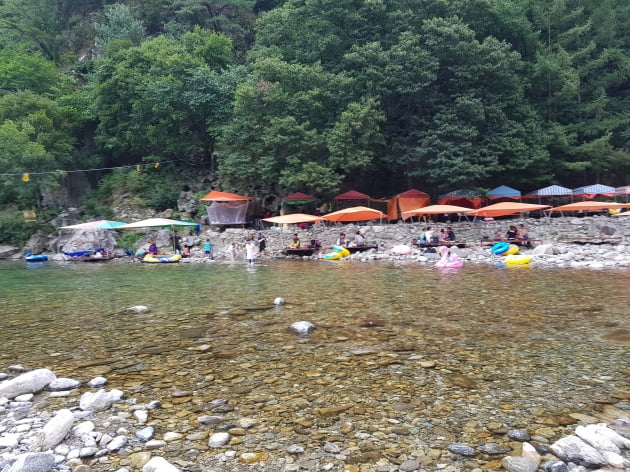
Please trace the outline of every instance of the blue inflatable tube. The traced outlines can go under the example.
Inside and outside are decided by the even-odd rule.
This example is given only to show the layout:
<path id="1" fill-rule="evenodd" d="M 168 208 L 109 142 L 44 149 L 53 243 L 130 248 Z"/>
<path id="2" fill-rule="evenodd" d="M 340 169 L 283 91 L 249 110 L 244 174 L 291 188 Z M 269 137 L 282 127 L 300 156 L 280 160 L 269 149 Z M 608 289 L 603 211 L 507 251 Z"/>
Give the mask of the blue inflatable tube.
<path id="1" fill-rule="evenodd" d="M 499 255 L 505 252 L 510 248 L 510 244 L 507 242 L 501 242 L 497 243 L 491 247 L 491 253 L 497 255 Z"/>

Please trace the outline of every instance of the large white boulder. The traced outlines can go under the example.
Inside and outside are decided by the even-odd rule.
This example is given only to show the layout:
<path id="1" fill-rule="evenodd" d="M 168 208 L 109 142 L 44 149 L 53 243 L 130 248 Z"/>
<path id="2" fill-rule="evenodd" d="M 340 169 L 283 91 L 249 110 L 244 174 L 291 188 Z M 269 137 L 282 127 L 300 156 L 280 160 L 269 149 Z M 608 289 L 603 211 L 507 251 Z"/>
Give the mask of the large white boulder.
<path id="1" fill-rule="evenodd" d="M 123 392 L 119 390 L 115 389 L 108 391 L 102 389 L 94 393 L 88 391 L 82 395 L 80 399 L 79 407 L 83 410 L 93 411 L 94 412 L 106 410 L 115 402 L 119 400 L 123 397 Z"/>
<path id="2" fill-rule="evenodd" d="M 0 384 L 0 397 L 3 396 L 12 399 L 22 394 L 39 392 L 56 379 L 56 375 L 48 369 L 37 369 L 32 371 L 27 372 Z"/>
<path id="3" fill-rule="evenodd" d="M 143 467 L 141 472 L 180 472 L 180 470 L 162 457 L 152 457 Z"/>

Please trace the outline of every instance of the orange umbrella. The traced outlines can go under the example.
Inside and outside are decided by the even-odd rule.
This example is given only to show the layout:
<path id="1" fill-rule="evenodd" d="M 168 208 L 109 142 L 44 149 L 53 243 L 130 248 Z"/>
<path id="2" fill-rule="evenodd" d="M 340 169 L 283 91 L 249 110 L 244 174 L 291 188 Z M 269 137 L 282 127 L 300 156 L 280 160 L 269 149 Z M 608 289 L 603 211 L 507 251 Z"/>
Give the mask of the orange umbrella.
<path id="1" fill-rule="evenodd" d="M 501 202 L 480 208 L 476 210 L 468 210 L 466 214 L 475 216 L 488 217 L 502 216 L 550 208 L 550 205 L 545 205 L 529 204 L 517 202 Z"/>
<path id="2" fill-rule="evenodd" d="M 418 216 L 434 214 L 464 213 L 469 212 L 471 208 L 462 207 L 453 205 L 441 205 L 432 205 L 411 210 L 403 212 L 403 218 L 406 219 L 413 216 Z"/>
<path id="3" fill-rule="evenodd" d="M 614 202 L 582 201 L 555 207 L 550 210 L 555 211 L 579 211 L 586 210 L 595 211 L 609 209 L 616 209 L 628 207 L 627 205 L 621 204 Z"/>
<path id="4" fill-rule="evenodd" d="M 362 206 L 357 206 L 336 211 L 323 216 L 323 219 L 336 222 L 349 222 L 364 221 L 387 218 L 387 215 L 378 210 Z"/>
<path id="5" fill-rule="evenodd" d="M 310 223 L 320 221 L 322 218 L 318 216 L 308 214 L 300 213 L 294 213 L 296 214 L 291 214 L 273 217 L 267 218 L 263 218 L 263 222 L 264 221 L 276 224 L 287 224 Z"/>

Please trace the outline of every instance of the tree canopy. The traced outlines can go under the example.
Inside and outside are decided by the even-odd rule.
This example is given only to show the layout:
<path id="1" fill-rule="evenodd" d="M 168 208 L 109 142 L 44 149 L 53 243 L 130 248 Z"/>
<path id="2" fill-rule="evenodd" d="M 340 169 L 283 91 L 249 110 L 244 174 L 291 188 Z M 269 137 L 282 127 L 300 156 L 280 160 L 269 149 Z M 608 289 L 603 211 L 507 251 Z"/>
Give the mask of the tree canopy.
<path id="1" fill-rule="evenodd" d="M 630 161 L 630 4 L 625 0 L 327 0 L 133 0 L 110 2 L 99 0 L 3 0 L 0 7 L 0 174 L 133 164 L 169 160 L 184 173 L 193 171 L 227 190 L 259 194 L 305 191 L 326 199 L 345 186 L 387 196 L 409 185 L 435 194 L 464 186 L 493 187 L 505 183 L 525 190 L 552 183 L 575 186 L 597 182 L 627 186 Z M 7 186 L 1 198 L 8 202 L 21 198 L 14 182 Z"/>

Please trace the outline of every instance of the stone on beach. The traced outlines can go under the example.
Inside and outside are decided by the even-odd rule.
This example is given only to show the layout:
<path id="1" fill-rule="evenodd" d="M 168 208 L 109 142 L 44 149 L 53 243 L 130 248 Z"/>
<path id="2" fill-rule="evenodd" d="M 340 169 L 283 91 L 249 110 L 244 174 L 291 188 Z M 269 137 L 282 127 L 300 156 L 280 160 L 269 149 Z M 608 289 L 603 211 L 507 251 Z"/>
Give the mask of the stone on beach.
<path id="1" fill-rule="evenodd" d="M 571 462 L 588 467 L 602 467 L 608 465 L 608 461 L 599 451 L 588 444 L 575 435 L 570 435 L 560 439 L 550 446 L 551 452 L 558 457 L 566 462 Z"/>
<path id="2" fill-rule="evenodd" d="M 315 325 L 308 321 L 300 321 L 292 323 L 290 327 L 293 333 L 299 336 L 307 336 L 315 329 Z"/>
<path id="3" fill-rule="evenodd" d="M 141 472 L 180 472 L 180 470 L 175 466 L 162 457 L 152 457 L 143 467 Z"/>
<path id="4" fill-rule="evenodd" d="M 77 380 L 69 378 L 57 378 L 50 383 L 47 387 L 47 390 L 54 392 L 59 391 L 63 391 L 76 389 L 80 386 L 80 382 Z"/>
<path id="5" fill-rule="evenodd" d="M 127 308 L 126 311 L 128 313 L 137 313 L 137 314 L 141 313 L 145 313 L 149 312 L 149 308 L 147 306 L 141 305 L 137 305 Z"/>
<path id="6" fill-rule="evenodd" d="M 53 467 L 55 459 L 53 454 L 47 453 L 27 453 L 19 456 L 13 464 L 6 472 L 49 472 L 52 467 Z"/>
<path id="7" fill-rule="evenodd" d="M 86 392 L 82 395 L 78 406 L 83 410 L 87 410 L 96 412 L 108 409 L 113 403 L 121 399 L 123 395 L 122 391 L 115 389 L 108 391 L 102 389 L 94 393 L 92 392 Z"/>
<path id="8" fill-rule="evenodd" d="M 45 450 L 56 447 L 67 435 L 71 430 L 75 420 L 74 416 L 69 409 L 62 409 L 46 424 L 42 430 L 42 449 Z"/>
<path id="9" fill-rule="evenodd" d="M 12 379 L 6 381 L 0 384 L 0 397 L 3 396 L 12 399 L 20 395 L 28 393 L 36 393 L 42 390 L 48 385 L 56 379 L 56 375 L 48 369 L 38 369 L 24 373 Z"/>

